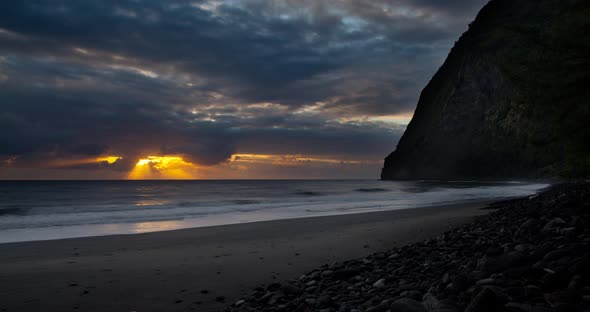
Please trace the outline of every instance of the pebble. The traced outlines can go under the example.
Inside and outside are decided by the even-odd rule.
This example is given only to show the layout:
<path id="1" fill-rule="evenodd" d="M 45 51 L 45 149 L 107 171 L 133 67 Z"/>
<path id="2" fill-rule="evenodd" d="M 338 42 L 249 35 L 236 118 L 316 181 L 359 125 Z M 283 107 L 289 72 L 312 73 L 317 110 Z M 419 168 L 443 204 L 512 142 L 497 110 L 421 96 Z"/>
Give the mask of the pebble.
<path id="1" fill-rule="evenodd" d="M 391 311 L 402 312 L 425 312 L 427 311 L 422 303 L 412 299 L 406 298 L 401 298 L 403 299 L 396 300 L 390 307 Z"/>
<path id="2" fill-rule="evenodd" d="M 492 285 L 496 283 L 496 280 L 495 280 L 491 278 L 485 278 L 487 279 L 478 280 L 476 283 L 477 287 L 478 286 Z"/>
<path id="3" fill-rule="evenodd" d="M 385 279 L 382 278 L 377 281 L 372 285 L 373 287 L 378 288 L 380 289 L 385 287 Z"/>

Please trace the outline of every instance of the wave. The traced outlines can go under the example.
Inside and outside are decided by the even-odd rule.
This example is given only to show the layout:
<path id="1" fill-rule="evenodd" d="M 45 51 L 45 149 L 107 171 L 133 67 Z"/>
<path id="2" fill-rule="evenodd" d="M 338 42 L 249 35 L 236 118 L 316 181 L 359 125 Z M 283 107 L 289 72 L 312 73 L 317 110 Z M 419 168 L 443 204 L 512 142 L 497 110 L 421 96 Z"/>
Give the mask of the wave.
<path id="1" fill-rule="evenodd" d="M 172 194 L 164 190 L 150 193 L 158 196 L 146 196 L 139 205 L 135 194 L 128 196 L 129 200 L 125 200 L 122 194 L 113 202 L 110 192 L 101 193 L 88 200 L 71 200 L 71 193 L 51 197 L 40 196 L 35 199 L 33 191 L 28 206 L 18 208 L 16 203 L 0 206 L 0 242 L 4 232 L 14 230 L 30 231 L 42 228 L 54 228 L 56 232 L 68 232 L 63 229 L 74 226 L 78 227 L 119 224 L 140 224 L 152 222 L 178 221 L 188 227 L 195 224 L 192 220 L 200 220 L 199 226 L 214 218 L 213 224 L 222 224 L 302 217 L 400 209 L 483 200 L 493 200 L 501 198 L 532 195 L 538 190 L 544 188 L 548 184 L 520 184 L 488 185 L 476 184 L 469 188 L 462 187 L 453 187 L 446 184 L 431 185 L 410 191 L 405 190 L 419 184 L 412 182 L 387 183 L 375 182 L 328 182 L 294 182 L 290 185 L 285 183 L 272 189 L 268 187 L 263 191 L 254 184 L 237 191 L 235 185 L 221 187 L 216 184 L 207 189 L 201 183 L 198 190 L 188 188 L 181 193 Z M 102 231 L 108 231 L 108 227 L 103 227 Z M 308 189 L 315 189 L 323 191 L 312 191 Z M 99 198 L 98 202 L 93 198 Z"/>
<path id="2" fill-rule="evenodd" d="M 375 192 L 386 192 L 390 190 L 383 188 L 360 188 L 355 190 L 355 191 L 360 192 L 372 193 Z"/>
<path id="3" fill-rule="evenodd" d="M 25 215 L 28 210 L 27 208 L 15 207 L 11 207 L 7 208 L 0 208 L 0 216 L 9 215 Z"/>
<path id="4" fill-rule="evenodd" d="M 300 191 L 296 191 L 292 194 L 303 196 L 318 196 L 322 195 L 322 193 L 313 191 L 308 191 L 298 190 Z"/>
<path id="5" fill-rule="evenodd" d="M 242 199 L 236 199 L 238 200 L 233 200 L 232 203 L 240 205 L 261 204 L 259 203 L 261 202 L 256 200 Z"/>

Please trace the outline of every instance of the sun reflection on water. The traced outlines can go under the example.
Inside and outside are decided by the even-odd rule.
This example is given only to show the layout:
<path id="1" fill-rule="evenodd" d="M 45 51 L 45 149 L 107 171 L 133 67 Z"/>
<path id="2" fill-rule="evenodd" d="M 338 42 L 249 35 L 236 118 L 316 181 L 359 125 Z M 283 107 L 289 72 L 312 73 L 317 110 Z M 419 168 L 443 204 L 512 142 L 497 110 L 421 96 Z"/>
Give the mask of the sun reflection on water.
<path id="1" fill-rule="evenodd" d="M 133 224 L 133 233 L 141 233 L 161 231 L 179 229 L 183 227 L 181 221 L 175 220 L 177 221 L 159 221 L 147 222 L 137 223 Z"/>

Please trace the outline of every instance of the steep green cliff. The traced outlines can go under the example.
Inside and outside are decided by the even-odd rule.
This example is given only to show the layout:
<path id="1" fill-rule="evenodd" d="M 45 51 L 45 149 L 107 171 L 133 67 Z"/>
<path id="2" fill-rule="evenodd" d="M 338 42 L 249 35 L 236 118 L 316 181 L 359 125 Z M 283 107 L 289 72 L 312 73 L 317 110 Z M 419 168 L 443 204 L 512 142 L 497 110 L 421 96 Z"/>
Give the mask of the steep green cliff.
<path id="1" fill-rule="evenodd" d="M 590 177 L 590 0 L 491 0 L 479 13 L 475 20 L 456 43 L 444 63 L 422 92 L 413 118 L 394 152 L 386 157 L 381 179 L 445 179 L 468 178 L 488 179 L 511 178 Z"/>

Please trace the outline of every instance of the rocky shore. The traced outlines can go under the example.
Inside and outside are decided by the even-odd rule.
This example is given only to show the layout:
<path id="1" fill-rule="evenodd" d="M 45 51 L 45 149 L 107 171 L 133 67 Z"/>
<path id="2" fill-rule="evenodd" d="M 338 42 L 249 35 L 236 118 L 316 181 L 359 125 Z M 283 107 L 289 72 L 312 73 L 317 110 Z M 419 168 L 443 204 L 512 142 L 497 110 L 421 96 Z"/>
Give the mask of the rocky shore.
<path id="1" fill-rule="evenodd" d="M 437 237 L 418 243 L 373 254 L 366 258 L 325 265 L 296 279 L 257 288 L 248 296 L 236 302 L 223 311 L 266 311 L 377 312 L 386 311 L 397 312 L 512 311 L 517 312 L 590 311 L 590 182 L 577 182 L 557 185 L 539 194 L 528 198 L 499 202 L 488 207 L 496 211 L 470 224 L 462 226 Z"/>

